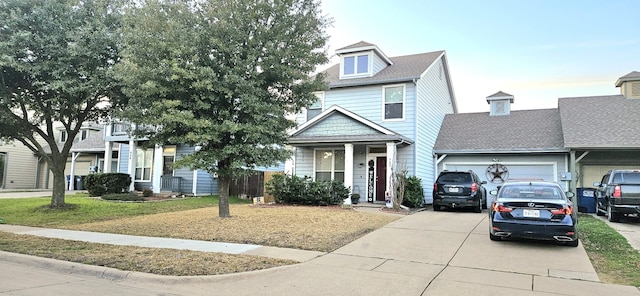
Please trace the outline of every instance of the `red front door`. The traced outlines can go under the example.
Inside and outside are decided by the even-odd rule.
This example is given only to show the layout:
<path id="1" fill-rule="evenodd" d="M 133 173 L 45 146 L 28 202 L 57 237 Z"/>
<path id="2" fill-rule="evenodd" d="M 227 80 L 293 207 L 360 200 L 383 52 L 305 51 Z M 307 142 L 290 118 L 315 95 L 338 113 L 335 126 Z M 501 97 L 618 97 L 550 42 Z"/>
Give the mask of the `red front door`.
<path id="1" fill-rule="evenodd" d="M 386 157 L 376 157 L 376 187 L 375 185 L 376 191 L 376 201 L 385 201 L 386 181 Z"/>

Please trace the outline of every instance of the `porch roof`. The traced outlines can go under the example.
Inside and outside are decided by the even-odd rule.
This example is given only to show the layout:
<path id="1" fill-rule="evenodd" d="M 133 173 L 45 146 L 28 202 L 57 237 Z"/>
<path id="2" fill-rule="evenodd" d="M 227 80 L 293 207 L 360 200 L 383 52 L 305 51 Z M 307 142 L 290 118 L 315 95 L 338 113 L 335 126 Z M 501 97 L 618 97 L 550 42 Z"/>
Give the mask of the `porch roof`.
<path id="1" fill-rule="evenodd" d="M 290 133 L 289 144 L 297 146 L 304 146 L 343 143 L 384 143 L 389 142 L 400 143 L 409 145 L 414 143 L 411 139 L 368 120 L 356 114 L 338 106 L 334 105 L 329 108 L 311 120 L 299 126 L 297 129 Z"/>

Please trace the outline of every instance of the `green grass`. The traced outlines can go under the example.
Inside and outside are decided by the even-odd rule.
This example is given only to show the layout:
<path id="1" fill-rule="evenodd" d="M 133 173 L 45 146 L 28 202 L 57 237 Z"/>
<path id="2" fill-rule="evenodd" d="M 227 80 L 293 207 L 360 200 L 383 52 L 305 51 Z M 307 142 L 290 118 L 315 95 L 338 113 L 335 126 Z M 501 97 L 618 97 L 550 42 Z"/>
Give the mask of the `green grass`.
<path id="1" fill-rule="evenodd" d="M 580 238 L 591 261 L 602 281 L 612 283 L 636 286 L 640 286 L 640 252 L 631 247 L 625 238 L 616 231 L 610 227 L 603 221 L 595 217 L 588 215 L 580 215 L 579 220 L 579 228 Z"/>
<path id="2" fill-rule="evenodd" d="M 218 202 L 218 197 L 210 196 L 167 201 L 151 202 L 116 202 L 90 198 L 85 194 L 66 195 L 65 202 L 70 205 L 69 209 L 49 209 L 50 197 L 38 198 L 0 199 L 0 217 L 1 223 L 45 227 L 55 227 L 110 220 L 126 217 L 169 212 L 216 206 Z M 229 203 L 247 203 L 248 201 L 230 197 Z"/>

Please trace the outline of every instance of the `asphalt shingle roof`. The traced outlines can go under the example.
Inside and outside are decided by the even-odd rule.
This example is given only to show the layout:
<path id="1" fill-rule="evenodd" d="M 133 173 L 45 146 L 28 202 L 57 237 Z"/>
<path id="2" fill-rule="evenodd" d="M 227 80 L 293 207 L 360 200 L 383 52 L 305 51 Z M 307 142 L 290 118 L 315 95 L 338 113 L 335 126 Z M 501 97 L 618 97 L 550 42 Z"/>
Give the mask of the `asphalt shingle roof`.
<path id="1" fill-rule="evenodd" d="M 426 53 L 394 57 L 389 58 L 393 63 L 373 76 L 364 78 L 340 79 L 339 71 L 341 65 L 337 64 L 322 72 L 326 75 L 326 80 L 329 84 L 329 88 L 335 88 L 376 84 L 402 82 L 420 78 L 420 75 L 444 53 L 444 51 L 435 51 Z M 355 47 L 359 47 L 369 44 L 364 43 Z M 349 47 L 360 44 L 358 43 Z"/>
<path id="2" fill-rule="evenodd" d="M 605 148 L 609 149 L 622 148 L 640 148 L 640 99 L 625 99 L 621 94 L 612 96 L 601 96 L 560 98 L 558 102 L 564 135 L 565 146 L 569 148 Z"/>
<path id="3" fill-rule="evenodd" d="M 498 116 L 490 116 L 488 112 L 481 113 L 447 114 L 444 119 L 434 147 L 434 153 L 450 153 L 455 152 L 470 153 L 523 151 L 532 152 L 565 151 L 559 113 L 558 109 L 540 109 L 538 110 L 529 110 L 511 111 L 510 115 Z"/>

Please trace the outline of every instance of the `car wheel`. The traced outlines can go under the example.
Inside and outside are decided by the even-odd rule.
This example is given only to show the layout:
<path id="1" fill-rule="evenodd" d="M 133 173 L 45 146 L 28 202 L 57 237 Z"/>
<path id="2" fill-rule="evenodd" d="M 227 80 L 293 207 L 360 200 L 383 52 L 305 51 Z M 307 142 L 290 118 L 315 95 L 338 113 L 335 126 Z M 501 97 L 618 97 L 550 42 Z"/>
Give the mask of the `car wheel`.
<path id="1" fill-rule="evenodd" d="M 479 213 L 483 212 L 482 211 L 482 201 L 481 199 L 478 201 L 478 205 L 474 207 L 474 212 Z"/>
<path id="2" fill-rule="evenodd" d="M 490 240 L 495 241 L 500 241 L 503 240 L 499 237 L 492 234 L 491 233 L 490 231 L 489 236 Z"/>
<path id="3" fill-rule="evenodd" d="M 572 247 L 577 247 L 579 243 L 578 239 L 576 239 L 573 241 L 567 242 L 566 245 Z"/>
<path id="4" fill-rule="evenodd" d="M 619 222 L 620 220 L 620 216 L 622 216 L 618 213 L 612 212 L 612 210 L 610 204 L 607 208 L 607 213 L 608 221 L 611 222 Z"/>
<path id="5" fill-rule="evenodd" d="M 434 211 L 439 211 L 441 210 L 441 206 L 439 205 L 435 205 L 434 203 L 433 208 Z"/>
<path id="6" fill-rule="evenodd" d="M 596 209 L 596 215 L 599 216 L 603 216 L 605 215 L 605 211 L 600 206 L 600 204 L 597 204 Z"/>

